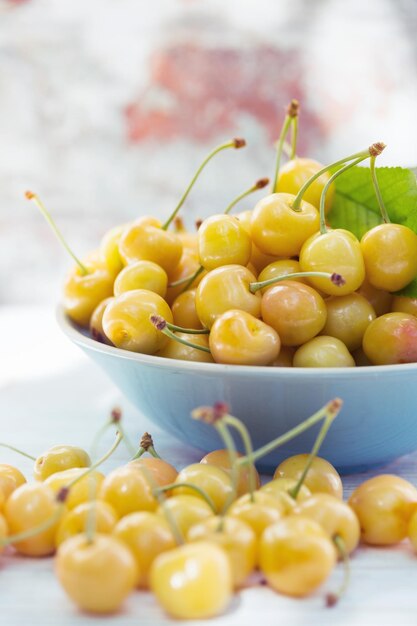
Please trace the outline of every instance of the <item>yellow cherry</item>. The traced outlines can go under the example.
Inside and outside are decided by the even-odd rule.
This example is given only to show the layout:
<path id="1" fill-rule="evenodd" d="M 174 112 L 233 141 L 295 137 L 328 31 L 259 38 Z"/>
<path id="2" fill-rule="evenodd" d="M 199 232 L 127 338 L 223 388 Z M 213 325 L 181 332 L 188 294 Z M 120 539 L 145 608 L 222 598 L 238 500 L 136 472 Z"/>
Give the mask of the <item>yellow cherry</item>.
<path id="1" fill-rule="evenodd" d="M 211 329 L 209 337 L 209 344 L 212 356 L 217 363 L 244 365 L 268 365 L 276 359 L 280 350 L 281 342 L 278 333 L 270 326 L 246 312 L 232 309 L 217 317 Z"/>
<path id="2" fill-rule="evenodd" d="M 101 343 L 109 345 L 113 345 L 109 338 L 105 334 L 102 323 L 104 313 L 108 304 L 114 300 L 113 296 L 103 300 L 94 310 L 91 316 L 89 324 L 89 328 L 92 338 Z"/>
<path id="3" fill-rule="evenodd" d="M 34 475 L 35 479 L 42 481 L 54 473 L 73 468 L 86 468 L 90 466 L 91 462 L 89 455 L 82 449 L 78 447 L 67 445 L 57 445 L 52 447 L 44 453 L 37 457 L 34 468 Z"/>
<path id="4" fill-rule="evenodd" d="M 47 528 L 13 544 L 17 551 L 23 555 L 35 557 L 53 554 L 55 550 L 55 536 L 59 523 L 60 517 L 64 510 L 62 503 L 58 502 L 54 491 L 44 483 L 35 483 L 21 485 L 11 494 L 6 503 L 4 513 L 9 530 L 9 535 L 14 535 L 29 531 L 46 523 Z"/>
<path id="5" fill-rule="evenodd" d="M 249 235 L 240 223 L 239 219 L 233 216 L 223 214 L 221 215 L 213 215 L 203 221 L 198 231 L 198 245 L 199 259 L 202 266 L 207 270 L 211 270 L 221 266 L 234 264 L 245 265 L 249 262 L 251 255 L 251 239 Z"/>
<path id="6" fill-rule="evenodd" d="M 400 542 L 406 537 L 410 520 L 417 507 L 417 489 L 409 482 L 397 476 L 391 475 L 378 475 L 366 481 L 356 488 L 349 499 L 349 504 L 357 515 L 360 523 L 362 540 L 366 543 L 373 545 L 390 545 Z"/>
<path id="7" fill-rule="evenodd" d="M 150 576 L 150 586 L 158 601 L 170 616 L 179 619 L 202 619 L 219 615 L 227 608 L 232 596 L 232 577 L 229 559 L 223 550 L 213 543 L 202 541 L 181 546 L 158 556 L 153 563 Z"/>
<path id="8" fill-rule="evenodd" d="M 137 563 L 139 576 L 138 575 L 137 586 L 145 588 L 149 588 L 149 574 L 152 563 L 159 554 L 171 550 L 177 546 L 169 526 L 165 519 L 154 513 L 142 511 L 128 514 L 119 521 L 113 531 L 114 536 L 125 543 L 133 555 Z"/>
<path id="9" fill-rule="evenodd" d="M 278 191 L 296 195 L 309 178 L 321 170 L 324 166 L 313 159 L 296 157 L 290 160 L 281 167 L 279 172 L 276 190 Z M 304 200 L 319 209 L 321 196 L 324 187 L 330 178 L 330 173 L 326 172 L 312 182 L 303 195 Z M 331 206 L 336 186 L 332 183 L 327 190 L 325 204 L 325 211 L 327 214 Z"/>
<path id="10" fill-rule="evenodd" d="M 231 464 L 229 451 L 226 449 L 220 449 L 210 452 L 201 459 L 199 463 L 214 465 L 222 469 L 231 475 Z M 249 491 L 249 470 L 247 466 L 238 466 L 237 495 L 239 496 L 243 495 Z M 261 484 L 259 475 L 255 468 L 255 488 L 259 490 Z M 242 453 L 237 453 L 237 457 L 242 457 Z"/>
<path id="11" fill-rule="evenodd" d="M 72 509 L 81 504 L 96 497 L 101 484 L 104 479 L 104 475 L 96 470 L 86 474 L 87 470 L 83 468 L 73 468 L 57 472 L 49 476 L 43 483 L 48 485 L 57 495 L 61 489 L 65 488 L 73 481 L 77 479 L 77 481 L 70 489 L 65 503 L 68 509 Z"/>
<path id="12" fill-rule="evenodd" d="M 58 546 L 71 537 L 77 534 L 85 533 L 88 523 L 89 517 L 93 520 L 95 531 L 101 533 L 108 534 L 112 532 L 116 524 L 118 518 L 113 508 L 105 502 L 98 500 L 92 500 L 80 504 L 63 514 L 58 527 L 55 539 L 56 546 Z"/>
<path id="13" fill-rule="evenodd" d="M 322 527 L 332 540 L 336 535 L 342 539 L 345 551 L 349 554 L 356 548 L 359 542 L 361 529 L 358 518 L 351 507 L 340 499 L 329 494 L 321 493 L 316 493 L 309 498 L 299 503 L 295 509 L 295 513 L 314 520 Z"/>
<path id="14" fill-rule="evenodd" d="M 136 511 L 153 511 L 157 508 L 158 504 L 151 487 L 143 471 L 139 471 L 132 463 L 114 470 L 107 475 L 101 485 L 98 497 L 111 505 L 120 517 Z"/>
<path id="15" fill-rule="evenodd" d="M 13 466 L 6 464 L 0 464 L 0 488 L 6 501 L 16 488 L 26 483 L 26 479 L 23 475 L 18 469 Z"/>
<path id="16" fill-rule="evenodd" d="M 135 586 L 138 574 L 135 560 L 129 549 L 118 539 L 109 535 L 96 533 L 91 543 L 85 535 L 77 535 L 68 539 L 59 547 L 56 559 L 55 570 L 62 587 L 79 608 L 88 612 L 104 614 L 115 612 Z"/>
<path id="17" fill-rule="evenodd" d="M 288 514 L 292 513 L 298 504 L 303 502 L 311 497 L 311 491 L 303 483 L 298 491 L 296 498 L 292 497 L 289 492 L 296 487 L 297 481 L 292 478 L 279 477 L 267 482 L 266 484 L 261 487 L 261 491 L 268 493 L 278 499 L 284 508 L 284 513 Z"/>
<path id="18" fill-rule="evenodd" d="M 168 277 L 166 271 L 154 262 L 146 260 L 141 260 L 130 264 L 121 271 L 116 278 L 114 284 L 114 295 L 117 297 L 123 293 L 137 289 L 143 289 L 151 291 L 160 295 L 163 299 L 167 293 Z"/>
<path id="19" fill-rule="evenodd" d="M 338 498 L 342 499 L 343 495 L 343 485 L 340 476 L 334 467 L 325 459 L 316 456 L 313 460 L 312 464 L 308 471 L 303 484 L 313 493 L 328 493 Z M 298 480 L 302 474 L 309 458 L 309 454 L 300 454 L 289 457 L 280 464 L 275 471 L 274 478 L 284 477 Z"/>
<path id="20" fill-rule="evenodd" d="M 257 543 L 255 534 L 251 527 L 240 519 L 227 516 L 223 518 L 216 516 L 207 519 L 191 527 L 187 534 L 187 542 L 202 541 L 208 541 L 220 546 L 225 552 L 230 560 L 231 569 L 234 587 L 240 587 L 255 568 L 257 552 Z"/>
<path id="21" fill-rule="evenodd" d="M 185 485 L 176 487 L 174 493 L 179 495 L 184 494 L 200 497 L 198 492 L 187 486 L 184 483 L 195 486 L 203 491 L 207 495 L 214 506 L 215 512 L 221 512 L 233 493 L 231 476 L 219 467 L 207 464 L 196 463 L 187 466 L 180 471 L 175 481 L 178 485 L 184 484 Z"/>
<path id="22" fill-rule="evenodd" d="M 165 335 L 157 330 L 150 322 L 150 315 L 160 315 L 169 322 L 172 322 L 172 314 L 168 305 L 162 297 L 155 293 L 147 290 L 139 289 L 123 293 L 107 306 L 103 316 L 103 327 L 106 335 L 116 347 L 146 354 L 154 354 L 166 345 L 167 339 Z"/>
<path id="23" fill-rule="evenodd" d="M 269 585 L 278 592 L 293 596 L 303 596 L 313 593 L 328 577 L 336 564 L 336 551 L 331 541 L 320 525 L 311 519 L 293 515 L 287 517 L 266 529 L 261 539 L 259 549 L 259 559 L 260 567 L 266 578 Z"/>
<path id="24" fill-rule="evenodd" d="M 164 504 L 158 507 L 157 513 L 164 518 L 172 520 L 184 539 L 190 527 L 199 522 L 209 517 L 213 517 L 213 511 L 207 502 L 201 498 L 193 495 L 183 494 L 179 495 L 174 495 L 166 500 Z"/>

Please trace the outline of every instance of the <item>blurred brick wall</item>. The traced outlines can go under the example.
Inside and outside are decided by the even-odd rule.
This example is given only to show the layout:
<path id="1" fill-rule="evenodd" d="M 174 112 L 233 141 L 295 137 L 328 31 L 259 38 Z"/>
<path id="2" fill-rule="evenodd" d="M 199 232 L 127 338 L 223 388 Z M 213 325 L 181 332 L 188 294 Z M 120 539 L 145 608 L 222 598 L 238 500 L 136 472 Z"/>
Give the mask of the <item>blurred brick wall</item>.
<path id="1" fill-rule="evenodd" d="M 34 207 L 22 199 L 25 188 L 39 192 L 77 252 L 83 253 L 96 245 L 105 229 L 141 213 L 168 215 L 197 164 L 209 147 L 236 134 L 247 137 L 248 149 L 238 153 L 223 153 L 207 170 L 183 211 L 190 220 L 223 208 L 231 198 L 258 177 L 271 174 L 274 158 L 272 142 L 278 133 L 285 104 L 294 96 L 302 102 L 299 151 L 326 160 L 361 148 L 380 138 L 390 146 L 384 155 L 385 163 L 416 164 L 417 154 L 414 109 L 417 94 L 415 29 L 417 20 L 417 6 L 414 0 L 230 0 L 154 0 L 147 2 L 136 0 L 0 0 L 0 303 L 56 301 L 62 273 L 69 264 Z"/>

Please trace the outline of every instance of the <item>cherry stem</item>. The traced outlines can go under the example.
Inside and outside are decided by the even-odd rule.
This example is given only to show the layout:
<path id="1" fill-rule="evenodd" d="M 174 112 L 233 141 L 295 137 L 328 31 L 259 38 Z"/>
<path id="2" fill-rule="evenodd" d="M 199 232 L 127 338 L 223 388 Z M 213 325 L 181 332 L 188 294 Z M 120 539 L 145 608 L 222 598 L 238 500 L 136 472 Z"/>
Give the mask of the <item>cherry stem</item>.
<path id="1" fill-rule="evenodd" d="M 85 266 L 70 248 L 67 243 L 62 234 L 56 225 L 52 217 L 38 196 L 31 191 L 27 191 L 25 195 L 28 200 L 32 200 L 39 209 L 49 225 L 52 229 L 60 242 L 65 249 L 70 255 L 79 267 L 80 271 L 83 276 L 89 274 L 88 270 Z"/>
<path id="2" fill-rule="evenodd" d="M 23 456 L 33 461 L 34 461 L 38 460 L 33 456 L 11 445 L 4 443 L 0 443 L 0 447 L 2 447 L 10 450 L 17 453 L 22 456 Z"/>
<path id="3" fill-rule="evenodd" d="M 249 466 L 249 492 L 251 501 L 254 502 L 254 493 L 256 489 L 256 472 L 254 462 L 252 441 L 248 430 L 241 420 L 229 414 L 225 414 L 221 419 L 223 423 L 235 429 L 239 434 L 241 436 L 244 447 L 248 466 Z M 239 462 L 236 460 L 235 465 Z"/>
<path id="4" fill-rule="evenodd" d="M 291 145 L 290 160 L 293 160 L 296 156 L 297 141 L 298 133 L 298 115 L 292 118 L 291 131 Z"/>
<path id="5" fill-rule="evenodd" d="M 303 195 L 311 184 L 318 178 L 329 170 L 359 158 L 366 158 L 370 156 L 370 151 L 373 146 L 376 146 L 380 144 L 373 144 L 371 148 L 352 154 L 322 168 L 308 179 L 304 185 L 300 188 L 292 205 L 292 209 L 296 211 L 300 211 L 300 207 Z"/>
<path id="6" fill-rule="evenodd" d="M 208 504 L 214 514 L 216 514 L 216 509 L 214 504 L 212 500 L 205 490 L 198 486 L 191 483 L 183 482 L 175 482 L 170 484 L 158 487 L 157 491 L 164 493 L 164 492 L 173 490 L 180 487 L 190 489 L 194 491 L 200 495 L 203 500 Z"/>
<path id="7" fill-rule="evenodd" d="M 275 167 L 272 189 L 273 194 L 276 191 L 280 167 L 280 165 L 285 139 L 288 133 L 289 128 L 292 124 L 293 120 L 298 114 L 298 103 L 296 100 L 292 100 L 288 107 L 286 116 L 285 116 L 278 141 L 277 147 Z M 293 148 L 291 148 L 292 153 Z"/>
<path id="8" fill-rule="evenodd" d="M 330 186 L 337 177 L 343 174 L 348 170 L 363 161 L 367 158 L 369 158 L 369 153 L 367 156 L 359 158 L 344 166 L 333 174 L 326 183 L 323 188 L 320 200 L 319 215 L 320 213 L 320 233 L 324 235 L 327 231 L 326 219 L 325 214 L 325 205 L 326 195 Z"/>
<path id="9" fill-rule="evenodd" d="M 101 465 L 112 455 L 119 445 L 123 438 L 123 434 L 119 430 L 116 435 L 116 439 L 108 451 L 88 468 L 86 471 L 76 477 L 65 486 L 64 489 L 70 490 L 74 485 L 87 476 Z"/>
<path id="10" fill-rule="evenodd" d="M 161 332 L 171 339 L 191 348 L 206 352 L 210 354 L 212 353 L 208 347 L 196 344 L 179 337 L 168 328 L 168 323 L 161 317 L 153 314 L 150 318 L 151 323 Z"/>
<path id="11" fill-rule="evenodd" d="M 267 178 L 260 179 L 253 185 L 248 189 L 237 196 L 227 207 L 224 212 L 224 214 L 229 214 L 232 208 L 237 204 L 243 199 L 252 193 L 267 186 L 269 183 L 269 179 Z"/>
<path id="12" fill-rule="evenodd" d="M 174 220 L 177 214 L 184 203 L 191 190 L 200 174 L 209 161 L 217 154 L 223 150 L 230 148 L 234 148 L 237 149 L 245 146 L 246 144 L 245 140 L 237 138 L 228 142 L 221 144 L 210 152 L 203 161 L 197 170 L 179 201 L 176 207 L 162 227 L 163 230 L 167 230 L 172 221 Z"/>
<path id="13" fill-rule="evenodd" d="M 199 335 L 204 334 L 208 334 L 211 332 L 207 329 L 200 329 L 184 328 L 180 326 L 167 322 L 167 328 L 172 331 L 181 332 L 187 334 L 192 334 Z"/>
<path id="14" fill-rule="evenodd" d="M 343 278 L 340 274 L 334 273 L 314 271 L 307 271 L 303 272 L 297 272 L 275 277 L 264 281 L 259 282 L 255 282 L 249 283 L 249 289 L 251 293 L 255 293 L 259 290 L 282 281 L 294 279 L 294 278 L 309 277 L 309 276 L 314 277 L 329 278 L 331 282 L 337 285 L 337 286 L 341 286 L 345 284 L 345 280 Z"/>
<path id="15" fill-rule="evenodd" d="M 374 188 L 375 193 L 383 220 L 386 223 L 391 223 L 386 207 L 383 200 L 379 184 L 377 178 L 376 170 L 375 165 L 376 159 L 376 155 L 372 155 L 370 159 L 370 171 Z"/>
<path id="16" fill-rule="evenodd" d="M 177 545 L 184 545 L 185 540 L 180 530 L 172 513 L 166 505 L 166 497 L 164 493 L 156 482 L 152 474 L 146 466 L 141 464 L 140 469 L 143 473 L 152 490 L 153 495 L 157 500 L 162 510 L 166 520 L 170 528 L 175 541 Z"/>
<path id="17" fill-rule="evenodd" d="M 273 451 L 277 448 L 291 440 L 331 414 L 337 415 L 342 407 L 343 402 L 340 398 L 335 398 L 328 403 L 318 411 L 295 427 L 252 453 L 252 461 L 254 462 L 262 458 Z M 249 464 L 249 460 L 246 455 L 245 457 L 238 458 L 237 463 L 238 466 Z"/>
<path id="18" fill-rule="evenodd" d="M 231 471 L 232 491 L 225 503 L 221 514 L 221 518 L 219 528 L 219 530 L 222 530 L 224 516 L 230 506 L 236 498 L 237 492 L 238 477 L 239 473 L 237 465 L 237 460 L 238 458 L 237 451 L 233 437 L 232 437 L 226 424 L 220 419 L 214 423 L 214 426 L 218 432 L 222 439 L 228 452 Z"/>
<path id="19" fill-rule="evenodd" d="M 65 510 L 65 506 L 63 502 L 60 503 L 52 515 L 46 520 L 40 524 L 36 526 L 16 534 L 7 536 L 3 538 L 0 538 L 0 546 L 4 547 L 12 544 L 20 542 L 35 536 L 47 530 L 54 524 L 58 521 L 62 514 Z"/>
<path id="20" fill-rule="evenodd" d="M 193 274 L 182 278 L 168 284 L 168 287 L 171 288 L 187 284 L 186 288 L 183 290 L 186 291 L 193 281 L 200 275 L 204 268 L 200 265 L 197 269 Z"/>
<path id="21" fill-rule="evenodd" d="M 203 266 L 200 265 L 191 277 L 189 277 L 183 288 L 180 293 L 182 294 L 183 293 L 189 289 L 194 281 L 204 270 Z"/>
<path id="22" fill-rule="evenodd" d="M 295 500 L 296 500 L 300 490 L 311 467 L 326 436 L 329 429 L 338 413 L 331 412 L 327 414 L 316 439 L 312 449 L 302 473 L 295 486 L 288 491 L 289 495 Z"/>
<path id="23" fill-rule="evenodd" d="M 153 440 L 152 436 L 146 431 L 142 436 L 140 443 L 140 446 L 138 450 L 131 460 L 135 460 L 140 458 L 146 451 L 155 458 L 161 459 L 160 455 L 156 451 L 154 447 Z"/>
<path id="24" fill-rule="evenodd" d="M 344 569 L 344 577 L 342 583 L 339 588 L 336 592 L 330 593 L 326 596 L 326 605 L 329 607 L 334 607 L 346 591 L 350 583 L 350 579 L 351 573 L 349 556 L 343 539 L 340 535 L 336 534 L 333 538 L 333 542 L 335 545 L 340 556 L 343 561 Z"/>

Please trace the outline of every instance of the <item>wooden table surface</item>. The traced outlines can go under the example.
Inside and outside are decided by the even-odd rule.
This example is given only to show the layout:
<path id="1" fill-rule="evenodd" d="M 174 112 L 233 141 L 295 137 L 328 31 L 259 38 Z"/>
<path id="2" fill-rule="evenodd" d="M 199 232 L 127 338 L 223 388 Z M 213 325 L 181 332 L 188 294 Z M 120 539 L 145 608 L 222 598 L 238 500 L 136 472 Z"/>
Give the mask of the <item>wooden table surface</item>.
<path id="1" fill-rule="evenodd" d="M 35 455 L 58 443 L 77 444 L 88 448 L 96 432 L 106 419 L 111 407 L 122 406 L 126 429 L 133 440 L 146 430 L 152 432 L 157 448 L 166 459 L 178 467 L 199 459 L 201 453 L 176 441 L 145 420 L 121 395 L 104 374 L 60 334 L 50 308 L 13 308 L 5 307 L 0 310 L 1 345 L 0 350 L 0 440 L 16 445 Z M 281 596 L 266 587 L 251 586 L 238 593 L 227 613 L 215 620 L 186 622 L 193 625 L 211 623 L 215 626 L 241 626 L 262 621 L 265 625 L 312 626 L 348 625 L 409 626 L 417 624 L 417 558 L 405 542 L 396 548 L 384 549 L 361 548 L 352 559 L 352 578 L 350 587 L 344 599 L 333 609 L 324 608 L 324 592 L 336 588 L 341 579 L 341 569 L 339 565 L 325 587 L 309 599 L 295 600 Z M 53 560 L 49 558 L 35 560 L 5 555 L 0 557 L 0 623 L 6 626 L 82 626 L 105 622 L 112 626 L 141 625 L 163 626 L 178 623 L 166 617 L 149 593 L 139 592 L 132 594 L 120 613 L 110 618 L 87 616 L 79 612 L 66 597 L 53 574 Z M 380 471 L 394 472 L 417 483 L 417 453 L 401 459 Z M 10 452 L 1 450 L 0 462 L 15 463 L 30 477 L 32 463 Z M 105 472 L 129 459 L 128 451 L 120 445 L 115 455 L 105 466 Z M 364 474 L 344 477 L 346 495 L 364 478 Z M 113 438 L 109 431 L 101 441 L 100 450 L 106 450 Z"/>

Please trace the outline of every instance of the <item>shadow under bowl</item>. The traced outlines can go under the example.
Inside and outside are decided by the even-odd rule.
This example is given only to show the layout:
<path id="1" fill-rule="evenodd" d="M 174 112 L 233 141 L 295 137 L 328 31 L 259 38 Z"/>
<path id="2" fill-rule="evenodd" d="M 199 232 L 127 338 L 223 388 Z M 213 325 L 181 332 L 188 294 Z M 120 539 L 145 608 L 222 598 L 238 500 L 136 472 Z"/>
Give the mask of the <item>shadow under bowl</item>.
<path id="1" fill-rule="evenodd" d="M 135 353 L 102 344 L 88 337 L 59 310 L 57 317 L 62 331 L 108 374 L 111 379 L 140 412 L 163 429 L 182 441 L 207 452 L 223 446 L 215 428 L 190 418 L 191 410 L 202 405 L 211 405 L 219 401 L 229 404 L 231 412 L 242 420 L 249 430 L 256 449 L 294 427 L 335 397 L 343 399 L 342 410 L 332 425 L 320 450 L 320 455 L 328 459 L 342 473 L 362 471 L 385 464 L 417 449 L 417 363 L 413 364 L 343 368 L 284 368 L 241 366 L 189 362 Z M 318 424 L 267 456 L 258 464 L 262 472 L 271 473 L 283 459 L 293 454 L 309 452 L 319 429 Z"/>

